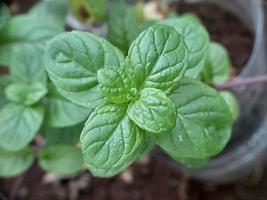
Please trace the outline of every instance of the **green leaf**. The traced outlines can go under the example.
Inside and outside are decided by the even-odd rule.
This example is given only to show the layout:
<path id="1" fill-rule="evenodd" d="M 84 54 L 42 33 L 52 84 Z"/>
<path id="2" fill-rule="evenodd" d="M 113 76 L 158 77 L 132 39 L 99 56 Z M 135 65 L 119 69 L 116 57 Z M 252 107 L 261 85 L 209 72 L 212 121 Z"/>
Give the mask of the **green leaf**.
<path id="1" fill-rule="evenodd" d="M 44 0 L 37 2 L 31 9 L 28 15 L 31 15 L 31 17 L 36 18 L 42 20 L 46 20 L 56 24 L 63 29 L 64 29 L 66 23 L 66 19 L 68 12 L 68 0 Z"/>
<path id="2" fill-rule="evenodd" d="M 202 158 L 211 157 L 221 152 L 229 140 L 230 139 L 233 121 L 231 114 L 227 105 L 218 92 L 212 88 L 196 80 L 183 79 L 175 90 L 171 97 L 176 104 L 177 114 L 176 127 L 169 132 L 158 136 L 158 143 L 167 153 L 171 154 L 175 153 L 177 158 Z"/>
<path id="3" fill-rule="evenodd" d="M 46 86 L 45 88 L 43 85 L 43 84 L 37 82 L 35 83 L 30 84 L 20 83 L 16 83 L 9 85 L 6 89 L 6 95 L 9 100 L 15 103 L 20 103 L 25 105 L 28 106 L 32 105 L 38 102 L 47 92 Z"/>
<path id="4" fill-rule="evenodd" d="M 239 117 L 240 115 L 240 107 L 238 101 L 232 93 L 226 91 L 222 91 L 221 93 L 220 91 L 220 94 L 223 98 L 229 107 L 230 110 L 233 118 L 235 122 Z"/>
<path id="5" fill-rule="evenodd" d="M 181 18 L 178 18 L 174 19 L 168 19 L 161 22 L 159 23 L 164 24 L 173 27 L 180 34 L 181 34 L 184 39 L 189 52 L 189 56 L 187 70 L 185 74 L 185 76 L 193 78 L 197 78 L 203 69 L 208 55 L 208 51 L 210 42 L 209 41 L 209 37 L 208 33 L 204 27 L 200 24 Z"/>
<path id="6" fill-rule="evenodd" d="M 138 23 L 143 23 L 145 21 L 144 12 L 144 2 L 141 0 L 142 1 L 137 1 L 137 2 L 134 7 L 133 10 L 134 8 L 134 14 L 135 12 L 136 19 Z"/>
<path id="7" fill-rule="evenodd" d="M 176 120 L 176 110 L 175 105 L 171 99 L 163 92 L 157 89 L 147 88 L 140 92 L 140 98 L 129 105 L 128 114 L 131 119 L 140 127 L 145 130 L 154 133 L 159 133 L 167 131 L 174 128 Z"/>
<path id="8" fill-rule="evenodd" d="M 0 110 L 8 101 L 8 100 L 5 95 L 5 91 L 6 87 L 10 84 L 10 77 L 8 76 L 0 76 Z"/>
<path id="9" fill-rule="evenodd" d="M 195 13 L 187 12 L 189 13 L 185 13 L 178 17 L 181 19 L 186 20 L 187 20 L 191 22 L 197 23 L 198 24 L 202 24 L 201 20 Z"/>
<path id="10" fill-rule="evenodd" d="M 158 23 L 157 22 L 156 20 L 148 20 L 144 21 L 142 24 L 138 24 L 139 32 L 140 33 L 154 25 Z"/>
<path id="11" fill-rule="evenodd" d="M 105 15 L 106 9 L 107 0 L 97 0 L 99 1 L 91 0 L 84 0 L 86 3 L 86 7 L 89 11 L 89 12 L 93 17 L 94 18 L 93 21 L 103 21 L 105 19 Z"/>
<path id="12" fill-rule="evenodd" d="M 46 119 L 49 125 L 53 127 L 61 127 L 72 126 L 77 124 L 83 121 L 88 117 L 92 110 L 75 104 L 66 99 L 59 94 L 54 86 L 50 86 L 50 92 L 45 100 L 46 104 Z"/>
<path id="13" fill-rule="evenodd" d="M 48 40 L 58 34 L 64 30 L 56 24 L 51 23 L 51 21 L 43 20 L 43 21 L 33 17 L 25 15 L 20 15 L 11 18 L 0 31 L 0 65 L 6 66 L 10 66 L 10 57 L 13 53 L 13 49 L 19 48 L 23 50 L 25 44 L 44 44 Z"/>
<path id="14" fill-rule="evenodd" d="M 44 68 L 43 59 L 43 45 L 32 45 L 26 44 L 22 46 L 14 49 L 13 48 L 13 53 L 11 56 L 10 61 L 11 69 L 10 71 L 12 79 L 15 82 L 20 82 L 29 83 L 38 82 L 43 83 L 45 86 L 47 81 L 47 76 L 46 72 Z"/>
<path id="15" fill-rule="evenodd" d="M 205 82 L 212 84 L 222 84 L 229 80 L 230 76 L 230 71 L 231 63 L 228 52 L 227 51 L 225 47 L 218 43 L 212 42 L 210 45 L 210 47 L 208 59 L 202 75 Z"/>
<path id="16" fill-rule="evenodd" d="M 144 152 L 148 145 L 146 133 L 134 124 L 127 115 L 127 105 L 119 104 L 107 104 L 96 108 L 87 121 L 81 135 L 81 145 L 85 163 L 94 176 L 103 177 L 108 177 L 113 176 L 124 170 L 128 166 L 136 160 L 138 156 Z"/>
<path id="17" fill-rule="evenodd" d="M 55 173 L 60 175 L 67 176 L 72 175 L 77 173 L 82 169 L 83 161 L 82 155 L 80 151 L 80 150 L 73 146 L 69 145 L 58 145 L 54 146 L 50 146 L 42 149 L 41 150 L 39 154 L 39 163 L 42 169 L 49 172 Z"/>
<path id="18" fill-rule="evenodd" d="M 8 6 L 2 2 L 0 2 L 0 29 L 6 24 L 9 19 L 11 14 L 10 13 Z"/>
<path id="19" fill-rule="evenodd" d="M 121 68 L 115 67 L 105 67 L 107 68 L 100 69 L 97 74 L 98 80 L 105 96 L 112 102 L 115 103 L 125 103 L 129 101 L 134 98 L 137 92 L 133 79 L 127 72 L 125 67 L 119 67 Z"/>
<path id="20" fill-rule="evenodd" d="M 45 129 L 44 134 L 45 139 L 48 146 L 55 145 L 63 144 L 74 145 L 78 143 L 80 138 L 80 134 L 84 125 L 83 124 L 79 124 L 74 126 L 62 128 L 54 128 L 50 127 Z"/>
<path id="21" fill-rule="evenodd" d="M 27 170 L 33 163 L 34 160 L 33 151 L 28 147 L 18 151 L 12 152 L 1 149 L 0 150 L 0 161 L 1 165 L 0 166 L 0 177 L 8 178 L 17 176 L 21 174 Z"/>
<path id="22" fill-rule="evenodd" d="M 74 32 L 65 33 L 58 36 L 51 40 L 46 48 L 45 59 L 46 68 L 52 81 L 56 86 L 59 92 L 66 98 L 79 105 L 91 108 L 95 107 L 103 102 L 104 98 L 103 94 L 97 79 L 97 71 L 105 66 L 120 66 L 124 58 L 123 54 L 105 40 L 101 38 L 88 33 L 74 31 Z"/>
<path id="23" fill-rule="evenodd" d="M 188 53 L 187 48 L 182 37 L 178 33 L 175 29 L 167 26 L 161 25 L 155 25 L 140 34 L 136 40 L 132 44 L 130 48 L 128 56 L 126 59 L 126 64 L 137 83 L 138 89 L 149 88 L 153 88 L 162 90 L 168 93 L 178 84 L 179 80 L 183 77 L 186 70 L 188 57 Z"/>
<path id="24" fill-rule="evenodd" d="M 108 40 L 114 45 L 120 49 L 126 54 L 133 40 L 137 37 L 139 32 L 137 24 L 137 20 L 134 11 L 131 7 L 127 6 L 125 2 L 123 1 L 116 1 L 116 2 L 112 7 L 109 13 L 108 22 Z"/>
<path id="25" fill-rule="evenodd" d="M 22 105 L 10 103 L 5 105 L 0 112 L 0 138 L 1 138 L 0 142 L 0 146 L 4 149 L 11 151 L 16 151 L 22 149 L 28 145 L 34 137 L 40 127 L 43 120 L 44 110 L 42 106 L 38 105 L 32 106 L 34 107 L 29 107 Z"/>

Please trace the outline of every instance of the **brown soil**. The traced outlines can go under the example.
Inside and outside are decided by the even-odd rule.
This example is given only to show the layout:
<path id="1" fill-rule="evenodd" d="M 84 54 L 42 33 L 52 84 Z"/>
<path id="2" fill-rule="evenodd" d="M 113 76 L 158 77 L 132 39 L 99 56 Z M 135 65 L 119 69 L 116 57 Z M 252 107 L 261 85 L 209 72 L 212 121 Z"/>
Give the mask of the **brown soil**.
<path id="1" fill-rule="evenodd" d="M 236 70 L 237 75 L 240 72 L 248 60 L 250 55 L 253 48 L 253 36 L 246 26 L 238 19 L 230 13 L 226 12 L 218 7 L 211 4 L 187 4 L 180 0 L 179 2 L 172 5 L 172 8 L 179 14 L 187 12 L 193 12 L 199 16 L 210 34 L 211 40 L 216 41 L 224 45 L 228 49 L 233 66 Z"/>
<path id="2" fill-rule="evenodd" d="M 24 199 L 31 200 L 123 200 L 236 200 L 241 199 L 250 200 L 267 199 L 267 193 L 259 187 L 245 187 L 240 184 L 216 187 L 192 180 L 180 174 L 175 170 L 162 162 L 153 160 L 146 164 L 136 164 L 128 170 L 122 175 L 108 179 L 91 178 L 87 172 L 73 178 L 45 184 L 43 182 L 44 173 L 36 165 L 23 175 L 17 178 L 0 181 L 0 200 L 7 198 L 11 200 L 20 200 Z M 198 5 L 190 6 L 181 2 L 172 6 L 180 12 L 192 11 L 197 13 L 201 18 L 211 34 L 211 38 L 224 44 L 229 50 L 232 59 L 233 65 L 239 72 L 248 59 L 253 45 L 253 37 L 247 29 L 233 16 L 209 5 Z M 15 13 L 21 13 L 20 4 L 25 4 L 34 2 L 34 0 L 18 0 L 13 8 Z M 23 9 L 29 8 L 24 5 Z M 261 185 L 267 185 L 267 183 Z"/>
<path id="3" fill-rule="evenodd" d="M 33 166 L 27 173 L 15 179 L 0 181 L 0 198 L 12 200 L 265 200 L 267 196 L 266 188 L 267 184 L 266 178 L 263 178 L 264 182 L 248 186 L 240 184 L 223 186 L 217 187 L 213 185 L 196 182 L 180 174 L 175 170 L 170 168 L 163 163 L 155 160 L 144 163 L 138 163 L 133 166 L 122 175 L 108 179 L 100 179 L 91 177 L 87 172 L 71 179 L 64 179 L 51 183 L 44 183 L 44 174 L 37 165 Z"/>
<path id="4" fill-rule="evenodd" d="M 0 192 L 7 197 L 10 197 L 10 191 L 16 191 L 16 197 L 12 199 L 43 200 L 51 199 L 56 200 L 60 200 L 71 199 L 70 196 L 77 197 L 73 199 L 84 200 L 167 200 L 211 200 L 218 199 L 233 200 L 237 198 L 233 191 L 235 189 L 229 186 L 218 188 L 212 186 L 204 185 L 191 181 L 187 178 L 182 176 L 178 173 L 171 169 L 161 162 L 153 160 L 146 164 L 136 164 L 126 172 L 130 174 L 130 178 L 123 178 L 120 176 L 108 179 L 104 179 L 90 178 L 88 174 L 86 173 L 70 180 L 63 180 L 59 183 L 47 184 L 43 184 L 42 181 L 43 174 L 38 167 L 34 167 L 29 171 L 26 174 L 18 190 L 14 189 L 18 182 L 19 178 L 0 183 Z M 83 177 L 87 177 L 84 182 L 85 188 L 80 189 L 78 197 L 75 189 Z"/>

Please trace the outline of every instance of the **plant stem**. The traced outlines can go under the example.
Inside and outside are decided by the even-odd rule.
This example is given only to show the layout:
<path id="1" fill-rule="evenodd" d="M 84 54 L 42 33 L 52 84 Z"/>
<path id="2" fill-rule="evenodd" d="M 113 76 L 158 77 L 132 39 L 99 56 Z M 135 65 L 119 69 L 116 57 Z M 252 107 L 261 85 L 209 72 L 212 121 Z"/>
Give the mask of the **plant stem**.
<path id="1" fill-rule="evenodd" d="M 216 85 L 213 87 L 218 90 L 223 90 L 230 89 L 236 87 L 238 87 L 246 85 L 251 85 L 259 83 L 267 83 L 267 74 L 265 75 L 261 75 L 245 78 L 239 79 L 241 78 L 236 78 L 224 84 Z"/>

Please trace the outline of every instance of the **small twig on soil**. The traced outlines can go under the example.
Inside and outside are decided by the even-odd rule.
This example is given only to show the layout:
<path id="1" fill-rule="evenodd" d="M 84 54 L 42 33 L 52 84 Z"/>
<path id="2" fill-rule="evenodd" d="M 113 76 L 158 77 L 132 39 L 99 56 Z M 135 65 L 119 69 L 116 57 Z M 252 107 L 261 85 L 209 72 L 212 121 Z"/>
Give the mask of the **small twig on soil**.
<path id="1" fill-rule="evenodd" d="M 17 178 L 12 188 L 9 199 L 11 200 L 15 200 L 18 192 L 25 178 L 27 172 L 23 174 Z"/>
<path id="2" fill-rule="evenodd" d="M 223 90 L 230 89 L 236 87 L 247 85 L 251 85 L 259 83 L 262 83 L 266 82 L 267 84 L 267 74 L 265 75 L 260 75 L 246 78 L 240 79 L 241 78 L 236 78 L 224 84 L 219 85 L 215 85 L 214 88 L 218 90 Z"/>
<path id="3" fill-rule="evenodd" d="M 182 175 L 179 186 L 178 187 L 178 196 L 179 198 L 177 199 L 182 200 L 188 200 L 188 196 L 189 182 L 189 177 L 186 175 Z"/>

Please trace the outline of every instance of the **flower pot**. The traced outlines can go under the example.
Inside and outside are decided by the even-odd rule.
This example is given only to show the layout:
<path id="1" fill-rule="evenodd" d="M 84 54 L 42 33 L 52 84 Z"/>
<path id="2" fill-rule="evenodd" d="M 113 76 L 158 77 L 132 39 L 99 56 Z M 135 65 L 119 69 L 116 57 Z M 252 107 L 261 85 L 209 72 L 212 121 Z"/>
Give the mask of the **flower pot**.
<path id="1" fill-rule="evenodd" d="M 267 118 L 266 114 L 267 108 L 267 85 L 263 83 L 258 84 L 233 88 L 233 91 L 236 95 L 240 103 L 242 113 L 234 128 L 231 140 L 224 152 L 211 160 L 208 166 L 202 169 L 194 170 L 180 166 L 166 156 L 158 152 L 154 155 L 156 158 L 163 159 L 173 167 L 186 173 L 192 177 L 195 178 L 216 183 L 222 183 L 233 182 L 241 179 L 253 171 L 254 168 L 262 165 L 267 155 Z M 188 3 L 199 3 L 203 2 L 208 3 L 215 4 L 237 16 L 252 32 L 254 36 L 254 46 L 250 57 L 239 76 L 241 78 L 264 74 L 267 72 L 267 68 L 265 47 L 264 16 L 263 2 L 259 0 L 187 0 Z"/>

